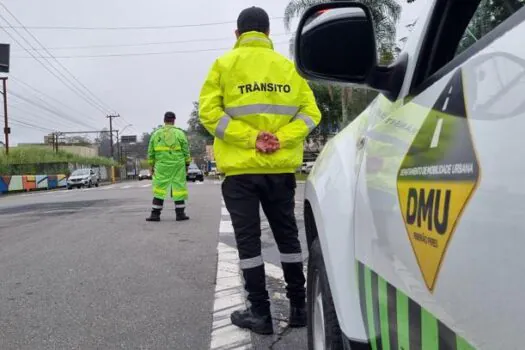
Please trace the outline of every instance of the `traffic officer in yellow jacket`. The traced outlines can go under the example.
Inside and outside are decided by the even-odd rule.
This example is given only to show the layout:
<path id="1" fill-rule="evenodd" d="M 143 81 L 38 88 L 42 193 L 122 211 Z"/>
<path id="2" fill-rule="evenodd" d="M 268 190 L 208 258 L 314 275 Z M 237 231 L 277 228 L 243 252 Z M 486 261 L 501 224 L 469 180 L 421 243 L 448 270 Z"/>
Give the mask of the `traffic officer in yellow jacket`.
<path id="1" fill-rule="evenodd" d="M 190 219 L 185 213 L 185 201 L 188 197 L 188 192 L 186 178 L 187 168 L 191 161 L 189 152 L 188 141 L 184 131 L 174 126 L 176 115 L 172 112 L 166 112 L 164 118 L 165 125 L 154 132 L 150 139 L 148 150 L 148 161 L 152 169 L 153 178 L 152 182 L 153 188 L 153 202 L 151 216 L 146 219 L 148 221 L 160 221 L 160 215 L 163 208 L 164 200 L 170 188 L 171 190 L 171 196 L 175 202 L 176 220 L 181 221 Z"/>
<path id="2" fill-rule="evenodd" d="M 269 297 L 265 284 L 265 272 L 261 251 L 259 206 L 261 205 L 268 219 L 279 249 L 290 306 L 290 327 L 306 326 L 305 294 L 305 279 L 303 271 L 303 261 L 294 211 L 295 199 L 295 171 L 302 164 L 304 139 L 320 123 L 321 115 L 312 92 L 306 81 L 299 76 L 292 62 L 273 50 L 273 45 L 269 37 L 269 17 L 262 8 L 251 7 L 241 12 L 237 21 L 237 41 L 233 50 L 216 60 L 201 90 L 199 115 L 205 128 L 215 136 L 214 151 L 218 168 L 226 175 L 222 188 L 224 200 L 231 217 L 250 306 L 248 310 L 234 312 L 231 316 L 232 323 L 260 334 L 273 334 Z"/>

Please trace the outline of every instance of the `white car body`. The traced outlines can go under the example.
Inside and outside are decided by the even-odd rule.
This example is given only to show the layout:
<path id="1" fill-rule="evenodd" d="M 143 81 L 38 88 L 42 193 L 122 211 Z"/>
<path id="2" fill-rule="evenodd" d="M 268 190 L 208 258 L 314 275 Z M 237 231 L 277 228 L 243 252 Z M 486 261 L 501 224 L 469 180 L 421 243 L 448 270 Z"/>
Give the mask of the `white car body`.
<path id="1" fill-rule="evenodd" d="M 362 309 L 359 289 L 360 267 L 365 266 L 364 276 L 406 296 L 409 302 L 422 310 L 420 323 L 426 324 L 428 334 L 421 334 L 423 349 L 437 349 L 437 338 L 443 324 L 454 334 L 455 344 L 438 349 L 523 349 L 525 345 L 525 306 L 522 297 L 525 286 L 525 259 L 521 256 L 525 242 L 525 159 L 523 151 L 525 147 L 525 47 L 523 39 L 525 32 L 525 8 L 520 9 L 510 18 L 478 42 L 475 50 L 468 50 L 448 63 L 431 83 L 414 94 L 413 81 L 421 48 L 438 1 L 429 1 L 428 12 L 419 17 L 404 53 L 408 58 L 400 94 L 394 102 L 381 95 L 355 120 L 325 146 L 306 182 L 305 197 L 305 216 L 314 222 L 316 230 L 307 233 L 309 245 L 315 238 L 319 239 L 330 288 L 340 328 L 346 338 L 365 343 L 375 343 L 378 349 L 387 349 L 384 337 L 389 325 L 369 323 L 364 318 L 371 311 Z M 447 147 L 442 157 L 471 157 L 472 164 L 458 162 L 447 168 L 432 168 L 444 159 L 418 161 L 416 152 L 411 160 L 425 169 L 405 166 L 410 149 L 424 133 L 430 135 L 428 148 Z M 443 205 L 437 202 L 439 188 L 442 201 L 447 190 L 451 191 L 449 231 L 434 240 L 424 233 L 429 218 L 443 220 Z M 448 135 L 439 115 L 460 108 L 462 97 L 467 121 Z M 436 174 L 441 171 L 450 174 L 471 174 L 460 180 L 431 180 L 430 184 L 401 178 L 409 173 Z M 411 209 L 411 204 L 422 205 L 410 194 L 426 189 L 435 189 L 433 205 L 429 199 L 430 211 Z M 422 217 L 422 232 L 411 232 L 410 214 Z M 436 115 L 436 126 L 426 130 L 423 122 Z M 422 155 L 430 151 L 417 148 Z M 382 334 L 384 342 L 377 344 Z"/>
<path id="2" fill-rule="evenodd" d="M 71 188 L 75 187 L 79 188 L 82 187 L 99 186 L 100 178 L 98 174 L 92 169 L 79 169 L 73 172 L 71 176 L 68 177 L 67 182 L 67 188 L 71 189 Z M 81 174 L 77 174 L 80 170 Z"/>

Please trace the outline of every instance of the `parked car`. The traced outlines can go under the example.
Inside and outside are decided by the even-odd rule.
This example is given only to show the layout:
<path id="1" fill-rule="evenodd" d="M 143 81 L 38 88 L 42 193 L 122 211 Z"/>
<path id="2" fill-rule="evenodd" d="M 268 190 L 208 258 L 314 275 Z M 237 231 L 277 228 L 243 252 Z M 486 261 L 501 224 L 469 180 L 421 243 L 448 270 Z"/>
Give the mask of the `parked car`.
<path id="1" fill-rule="evenodd" d="M 377 90 L 379 94 L 371 105 L 324 147 L 306 181 L 304 213 L 308 251 L 308 349 L 524 349 L 525 305 L 523 301 L 525 261 L 522 256 L 525 244 L 523 175 L 525 171 L 524 147 L 525 112 L 524 73 L 525 1 L 429 0 L 413 29 L 405 49 L 388 65 L 379 64 L 374 22 L 369 8 L 358 2 L 329 2 L 309 8 L 301 18 L 296 34 L 294 62 L 301 75 L 310 80 L 352 85 Z"/>
<path id="2" fill-rule="evenodd" d="M 152 179 L 152 175 L 150 171 L 151 170 L 146 169 L 139 171 L 138 180 L 140 181 L 149 179 L 150 180 Z"/>
<path id="3" fill-rule="evenodd" d="M 316 162 L 304 162 L 302 166 L 301 167 L 301 172 L 307 174 L 309 174 L 311 171 L 315 163 Z"/>
<path id="4" fill-rule="evenodd" d="M 204 174 L 202 170 L 198 168 L 195 164 L 190 164 L 189 168 L 188 166 L 187 177 L 187 181 L 191 181 L 193 182 L 198 181 L 203 182 L 204 180 Z"/>
<path id="5" fill-rule="evenodd" d="M 97 172 L 96 173 L 93 169 L 86 168 L 82 169 L 78 169 L 74 171 L 70 175 L 67 180 L 67 189 L 71 189 L 75 187 L 78 188 L 87 187 L 89 188 L 93 186 L 98 187 L 100 182 L 100 178 Z"/>

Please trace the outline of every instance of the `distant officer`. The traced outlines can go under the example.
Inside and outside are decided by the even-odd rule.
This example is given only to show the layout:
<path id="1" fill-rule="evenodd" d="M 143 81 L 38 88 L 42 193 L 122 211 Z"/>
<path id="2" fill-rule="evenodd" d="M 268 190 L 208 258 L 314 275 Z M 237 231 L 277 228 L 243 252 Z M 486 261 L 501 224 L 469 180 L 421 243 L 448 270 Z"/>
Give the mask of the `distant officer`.
<path id="1" fill-rule="evenodd" d="M 205 128 L 215 136 L 214 148 L 218 169 L 226 175 L 222 188 L 225 204 L 231 216 L 246 288 L 251 305 L 248 310 L 231 314 L 231 323 L 261 334 L 273 334 L 269 297 L 265 284 L 265 274 L 263 258 L 261 254 L 261 233 L 259 211 L 260 204 L 268 219 L 278 246 L 291 306 L 289 324 L 293 327 L 306 326 L 305 293 L 305 279 L 303 271 L 303 261 L 294 211 L 296 182 L 294 172 L 302 164 L 304 139 L 320 123 L 321 115 L 312 92 L 306 81 L 299 76 L 292 62 L 274 51 L 272 42 L 269 38 L 269 17 L 262 8 L 252 7 L 241 12 L 237 21 L 237 41 L 233 50 L 216 60 L 202 88 L 200 99 L 200 119 Z"/>
<path id="2" fill-rule="evenodd" d="M 185 201 L 188 197 L 186 177 L 187 169 L 191 161 L 189 152 L 188 141 L 185 132 L 174 125 L 176 117 L 173 112 L 166 112 L 164 116 L 164 121 L 165 125 L 154 132 L 150 139 L 148 150 L 148 162 L 152 169 L 153 181 L 153 202 L 151 216 L 146 219 L 148 221 L 160 221 L 160 216 L 168 189 L 171 189 L 171 196 L 175 202 L 176 220 L 181 221 L 190 219 L 185 213 Z"/>

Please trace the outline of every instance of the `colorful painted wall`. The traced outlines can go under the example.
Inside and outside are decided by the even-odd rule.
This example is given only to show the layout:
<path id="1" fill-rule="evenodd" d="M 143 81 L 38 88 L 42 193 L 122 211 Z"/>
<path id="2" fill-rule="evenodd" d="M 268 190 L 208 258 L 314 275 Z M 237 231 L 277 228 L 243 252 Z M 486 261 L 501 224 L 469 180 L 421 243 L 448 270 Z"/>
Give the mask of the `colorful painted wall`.
<path id="1" fill-rule="evenodd" d="M 0 176 L 0 193 L 5 193 L 9 192 L 39 190 L 66 187 L 66 175 L 18 175 L 16 176 Z"/>

